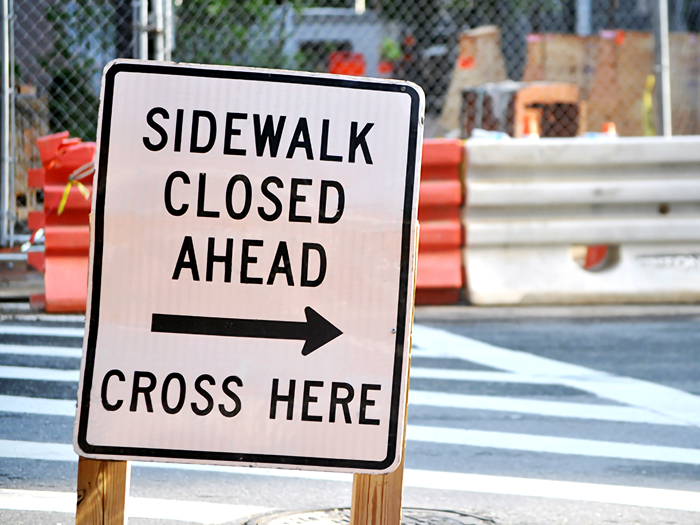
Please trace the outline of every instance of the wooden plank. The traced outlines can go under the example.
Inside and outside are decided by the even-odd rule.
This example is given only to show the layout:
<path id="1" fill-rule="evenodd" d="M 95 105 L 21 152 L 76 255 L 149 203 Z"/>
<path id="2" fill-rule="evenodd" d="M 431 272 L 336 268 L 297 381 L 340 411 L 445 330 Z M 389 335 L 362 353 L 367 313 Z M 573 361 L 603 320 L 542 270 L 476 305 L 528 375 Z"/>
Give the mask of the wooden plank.
<path id="1" fill-rule="evenodd" d="M 355 474 L 353 480 L 351 512 L 351 525 L 401 525 L 401 516 L 405 454 L 406 429 L 408 402 L 408 396 L 406 396 L 406 404 L 404 408 L 403 437 L 401 448 L 401 460 L 397 469 L 386 475 Z M 411 380 L 409 376 L 406 387 L 407 391 Z M 408 367 L 410 376 L 410 354 Z M 415 293 L 415 277 L 414 279 L 414 295 Z M 409 339 L 412 341 L 412 332 Z"/>
<path id="2" fill-rule="evenodd" d="M 131 463 L 126 461 L 109 461 L 93 460 L 79 457 L 78 471 L 76 525 L 124 525 L 126 521 L 125 506 L 130 484 L 130 475 Z"/>
<path id="3" fill-rule="evenodd" d="M 671 86 L 672 121 L 673 135 L 691 135 L 700 133 L 700 93 L 699 89 L 700 71 L 700 54 L 698 50 L 698 35 L 689 33 L 670 33 L 670 63 L 672 79 Z"/>
<path id="4" fill-rule="evenodd" d="M 616 114 L 611 120 L 616 123 L 618 133 L 622 136 L 636 136 L 644 134 L 643 115 L 644 115 L 643 96 L 646 85 L 647 76 L 653 73 L 654 63 L 654 37 L 649 33 L 626 31 L 617 33 L 621 36 L 615 40 L 618 87 L 617 95 L 618 103 Z"/>
<path id="5" fill-rule="evenodd" d="M 596 65 L 592 78 L 590 90 L 588 96 L 588 121 L 589 129 L 593 131 L 600 131 L 602 124 L 608 121 L 615 121 L 617 113 L 618 97 L 618 78 L 616 66 L 615 45 L 612 39 L 598 39 L 597 45 L 592 49 L 593 61 Z"/>
<path id="6" fill-rule="evenodd" d="M 459 121 L 461 110 L 462 92 L 464 88 L 477 86 L 489 82 L 499 82 L 507 79 L 505 64 L 501 50 L 500 29 L 495 26 L 484 26 L 467 31 L 460 36 L 460 55 L 457 60 L 442 110 L 440 120 L 440 127 L 442 132 L 450 132 L 459 128 Z"/>
<path id="7" fill-rule="evenodd" d="M 406 388 L 406 401 L 404 407 L 403 436 L 401 447 L 401 460 L 397 470 L 385 475 L 354 474 L 353 484 L 350 525 L 401 525 L 401 520 L 406 434 L 408 403 L 408 391 L 410 383 L 410 370 L 413 320 L 415 309 L 412 304 L 411 313 L 411 332 L 409 336 L 409 347 L 408 370 Z M 414 275 L 413 286 L 415 303 L 417 267 L 417 255 L 414 261 Z M 417 225 L 415 244 L 418 248 L 420 236 L 420 224 Z"/>
<path id="8" fill-rule="evenodd" d="M 579 90 L 578 86 L 574 84 L 558 83 L 550 82 L 552 83 L 537 83 L 525 86 L 515 94 L 514 113 L 513 123 L 514 125 L 514 132 L 513 136 L 518 138 L 524 136 L 524 125 L 525 119 L 528 114 L 534 114 L 536 121 L 541 122 L 542 114 L 542 110 L 527 107 L 533 104 L 543 104 L 550 105 L 556 103 L 564 103 L 577 104 L 579 100 Z"/>
<path id="9" fill-rule="evenodd" d="M 401 520 L 401 512 L 404 463 L 403 457 L 399 466 L 393 473 L 385 475 L 376 475 L 354 474 L 351 514 L 351 525 L 399 525 Z"/>
<path id="10" fill-rule="evenodd" d="M 547 79 L 545 68 L 545 35 L 537 34 L 531 34 L 527 36 L 527 56 L 526 65 L 522 80 L 524 82 L 542 81 Z"/>

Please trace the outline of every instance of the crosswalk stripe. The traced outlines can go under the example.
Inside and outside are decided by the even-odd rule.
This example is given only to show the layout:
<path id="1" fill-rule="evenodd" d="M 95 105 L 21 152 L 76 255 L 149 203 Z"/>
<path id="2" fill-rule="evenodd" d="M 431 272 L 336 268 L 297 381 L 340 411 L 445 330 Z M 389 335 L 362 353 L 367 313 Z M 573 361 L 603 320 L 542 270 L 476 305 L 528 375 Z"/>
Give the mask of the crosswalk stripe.
<path id="1" fill-rule="evenodd" d="M 637 423 L 672 425 L 687 425 L 687 423 L 637 407 L 631 407 L 551 401 L 544 401 L 511 397 L 452 394 L 446 393 L 415 390 L 409 390 L 409 405 L 419 405 L 450 408 L 497 411 L 521 413 L 544 416 Z"/>
<path id="2" fill-rule="evenodd" d="M 67 370 L 40 368 L 9 366 L 0 366 L 0 378 L 5 379 L 37 380 L 46 381 L 75 382 L 79 380 L 79 370 Z"/>
<path id="3" fill-rule="evenodd" d="M 84 334 L 84 328 L 60 327 L 43 326 L 21 325 L 10 325 L 0 324 L 0 335 L 17 335 L 40 336 L 69 337 L 82 338 Z"/>
<path id="4" fill-rule="evenodd" d="M 404 473 L 404 487 L 512 495 L 605 503 L 689 511 L 700 512 L 700 494 L 696 492 L 623 486 L 509 477 L 406 469 Z M 290 470 L 264 469 L 210 465 L 134 462 L 132 468 L 157 468 L 191 470 L 246 475 L 267 476 L 345 482 L 350 483 L 353 479 L 351 474 Z M 78 457 L 74 452 L 71 445 L 9 441 L 0 441 L 0 457 L 57 461 L 77 461 Z M 17 455 L 8 457 L 8 451 Z"/>
<path id="5" fill-rule="evenodd" d="M 135 518 L 156 519 L 193 522 L 211 525 L 215 525 L 245 518 L 274 510 L 265 507 L 223 504 L 204 502 L 159 499 L 151 498 L 129 497 L 127 501 L 127 512 L 129 517 Z M 23 511 L 68 513 L 75 514 L 76 508 L 76 494 L 63 492 L 8 489 L 0 489 L 0 509 Z"/>
<path id="6" fill-rule="evenodd" d="M 413 336 L 414 347 L 413 355 L 417 357 L 446 358 L 459 359 L 502 370 L 527 376 L 545 376 L 555 378 L 557 383 L 593 393 L 600 397 L 652 411 L 684 422 L 689 425 L 700 426 L 700 397 L 677 389 L 633 378 L 616 376 L 608 373 L 519 351 L 502 348 L 442 330 L 420 325 L 414 325 Z"/>
<path id="7" fill-rule="evenodd" d="M 404 486 L 419 488 L 535 497 L 636 506 L 687 511 L 700 512 L 700 493 L 687 491 L 586 483 L 472 474 L 468 474 L 407 469 L 404 474 Z"/>
<path id="8" fill-rule="evenodd" d="M 71 445 L 58 443 L 45 443 L 9 440 L 0 440 L 0 458 L 56 461 L 77 461 L 78 458 Z"/>
<path id="9" fill-rule="evenodd" d="M 546 401 L 523 398 L 457 394 L 411 390 L 409 394 L 410 405 L 512 412 L 545 416 L 668 425 L 699 425 L 700 419 L 693 411 L 699 405 L 700 397 L 667 387 L 552 360 L 523 352 L 504 349 L 426 327 L 418 327 L 418 347 L 413 355 L 437 358 L 460 358 L 504 371 L 454 370 L 417 367 L 411 370 L 412 377 L 445 380 L 566 385 L 632 406 L 624 406 Z M 700 512 L 700 493 L 494 476 L 413 470 L 405 472 L 405 485 L 409 487 L 556 498 L 693 511 Z M 568 455 L 700 465 L 700 449 L 693 449 L 514 433 L 409 425 L 407 439 L 411 441 Z M 341 473 L 307 472 L 191 464 L 135 462 L 135 467 L 195 470 L 251 475 L 279 476 L 349 482 L 352 477 Z M 0 457 L 32 460 L 77 461 L 71 445 L 0 440 Z M 73 417 L 76 409 L 75 401 L 0 395 L 0 411 Z M 78 381 L 79 371 L 9 366 L 0 366 L 0 378 L 73 382 Z M 0 354 L 35 355 L 81 358 L 81 348 L 8 345 L 0 345 Z M 57 335 L 65 337 L 83 337 L 81 328 L 6 326 L 0 324 L 0 333 L 20 333 L 26 335 Z M 426 347 L 427 335 L 443 332 Z M 171 519 L 162 515 L 132 516 L 137 517 Z M 177 502 L 164 502 L 163 511 L 170 509 Z M 3 494 L 0 488 L 0 508 L 10 508 L 3 506 Z M 26 328 L 43 332 L 28 334 Z M 224 523 L 217 521 L 205 521 L 195 520 L 204 523 Z M 158 508 L 155 499 L 151 508 Z"/>
<path id="10" fill-rule="evenodd" d="M 82 357 L 82 349 L 78 348 L 62 347 L 38 346 L 12 345 L 2 344 L 0 346 L 0 354 L 28 355 L 37 356 L 57 357 L 80 358 Z"/>
<path id="11" fill-rule="evenodd" d="M 447 380 L 452 380 L 482 382 L 516 383 L 558 385 L 557 378 L 549 377 L 532 376 L 505 372 L 498 372 L 463 370 L 414 367 L 412 366 L 410 371 L 411 379 L 417 378 Z"/>
<path id="12" fill-rule="evenodd" d="M 668 462 L 695 465 L 700 465 L 700 449 L 694 449 L 593 440 L 516 433 L 460 429 L 414 425 L 408 425 L 407 439 L 411 441 L 512 450 L 527 451 L 538 453 L 574 455 L 645 461 Z M 21 441 L 6 441 L 7 449 L 0 452 L 1 457 L 16 457 L 11 454 L 25 454 L 29 445 L 23 445 Z M 75 416 L 75 402 L 67 401 L 55 401 L 52 407 L 63 416 Z M 22 398 L 22 402 L 28 405 L 27 413 L 46 414 L 41 407 L 33 407 L 31 398 Z M 0 396 L 0 411 L 16 411 L 6 410 L 5 396 Z"/>
<path id="13" fill-rule="evenodd" d="M 646 461 L 653 461 L 700 465 L 700 449 L 694 449 L 604 441 L 500 432 L 408 425 L 407 440 L 435 443 L 547 453 L 577 455 Z"/>
<path id="14" fill-rule="evenodd" d="M 453 394 L 426 391 L 410 390 L 409 395 L 409 405 L 415 406 L 419 405 L 449 408 L 513 412 L 553 417 L 560 417 L 582 419 L 591 419 L 621 422 L 672 425 L 685 425 L 686 423 L 636 407 L 631 407 L 534 400 L 518 398 Z M 21 367 L 0 367 L 0 378 L 73 382 L 78 381 L 79 371 Z M 7 401 L 3 406 L 12 407 L 11 401 Z M 38 397 L 35 401 L 36 406 L 41 405 Z M 5 411 L 16 412 L 9 409 Z"/>
<path id="15" fill-rule="evenodd" d="M 76 401 L 14 396 L 0 395 L 0 412 L 13 413 L 20 413 L 44 415 L 75 417 L 76 409 Z"/>

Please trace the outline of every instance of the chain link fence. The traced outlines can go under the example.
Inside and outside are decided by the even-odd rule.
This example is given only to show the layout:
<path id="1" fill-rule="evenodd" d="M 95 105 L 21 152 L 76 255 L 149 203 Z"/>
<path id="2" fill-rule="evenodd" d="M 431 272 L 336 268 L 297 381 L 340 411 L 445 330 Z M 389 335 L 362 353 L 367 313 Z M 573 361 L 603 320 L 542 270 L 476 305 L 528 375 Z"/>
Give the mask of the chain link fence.
<path id="1" fill-rule="evenodd" d="M 611 121 L 620 135 L 653 135 L 659 130 L 658 105 L 659 47 L 654 36 L 659 3 L 655 0 L 171 0 L 85 0 L 3 0 L 14 2 L 15 176 L 16 213 L 20 232 L 28 209 L 41 205 L 41 194 L 27 187 L 27 168 L 40 166 L 36 144 L 38 136 L 65 130 L 86 141 L 95 139 L 101 71 L 105 64 L 117 57 L 165 59 L 181 62 L 267 67 L 404 79 L 418 83 L 425 90 L 427 102 L 426 136 L 463 137 L 496 133 L 519 137 L 536 134 L 547 137 L 580 135 L 599 131 Z M 700 75 L 700 0 L 668 0 L 673 134 L 700 133 L 698 80 Z"/>

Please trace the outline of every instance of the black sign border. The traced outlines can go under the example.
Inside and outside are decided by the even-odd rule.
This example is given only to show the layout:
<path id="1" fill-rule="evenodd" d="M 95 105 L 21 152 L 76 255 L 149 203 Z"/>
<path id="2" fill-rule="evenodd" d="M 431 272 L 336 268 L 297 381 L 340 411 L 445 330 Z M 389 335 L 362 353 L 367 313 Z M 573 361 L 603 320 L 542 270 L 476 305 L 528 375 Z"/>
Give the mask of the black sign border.
<path id="1" fill-rule="evenodd" d="M 420 94 L 412 85 L 400 83 L 382 83 L 351 79 L 300 75 L 270 70 L 211 69 L 206 67 L 189 67 L 180 65 L 152 64 L 135 61 L 120 60 L 109 67 L 104 76 L 104 85 L 99 142 L 99 162 L 96 175 L 96 200 L 93 212 L 94 246 L 92 265 L 92 283 L 84 373 L 82 378 L 77 443 L 82 452 L 93 455 L 140 457 L 144 458 L 206 461 L 221 463 L 250 463 L 372 471 L 384 470 L 391 466 L 397 455 L 397 439 L 400 409 L 403 365 L 408 306 L 410 270 L 410 249 L 413 233 L 411 227 L 415 186 L 418 181 L 415 173 L 419 131 Z M 390 421 L 386 459 L 379 461 L 351 460 L 332 458 L 213 452 L 133 447 L 95 446 L 87 442 L 87 431 L 99 321 L 104 233 L 105 194 L 115 78 L 120 72 L 230 79 L 298 84 L 403 93 L 411 97 L 410 122 L 402 230 L 400 275 L 396 342 L 392 386 Z"/>

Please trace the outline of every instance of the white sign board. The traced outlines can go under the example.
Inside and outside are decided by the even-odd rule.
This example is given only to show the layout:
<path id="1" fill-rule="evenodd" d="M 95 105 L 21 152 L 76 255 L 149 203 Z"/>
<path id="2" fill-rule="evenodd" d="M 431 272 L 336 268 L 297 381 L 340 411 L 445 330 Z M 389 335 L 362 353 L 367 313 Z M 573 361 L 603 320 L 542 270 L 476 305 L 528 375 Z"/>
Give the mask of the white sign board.
<path id="1" fill-rule="evenodd" d="M 161 64 L 122 60 L 111 63 L 104 74 L 92 230 L 88 314 L 74 442 L 80 456 L 102 459 L 143 459 L 386 473 L 398 465 L 402 440 L 413 294 L 417 197 L 422 131 L 423 96 L 419 87 L 403 82 L 253 69 Z"/>

